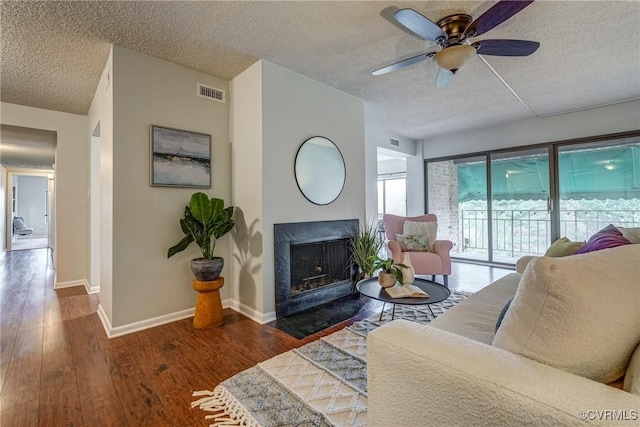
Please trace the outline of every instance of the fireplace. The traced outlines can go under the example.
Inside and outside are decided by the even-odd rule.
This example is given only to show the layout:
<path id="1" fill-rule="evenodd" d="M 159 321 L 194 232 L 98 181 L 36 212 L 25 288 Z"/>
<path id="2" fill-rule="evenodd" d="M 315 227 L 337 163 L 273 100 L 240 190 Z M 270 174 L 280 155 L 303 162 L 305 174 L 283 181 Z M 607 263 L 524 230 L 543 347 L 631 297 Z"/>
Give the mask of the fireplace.
<path id="1" fill-rule="evenodd" d="M 359 224 L 358 220 L 344 220 L 280 224 L 274 224 L 275 297 L 277 318 L 281 318 L 350 294 L 351 284 L 349 277 L 349 260 L 351 253 L 349 239 Z"/>

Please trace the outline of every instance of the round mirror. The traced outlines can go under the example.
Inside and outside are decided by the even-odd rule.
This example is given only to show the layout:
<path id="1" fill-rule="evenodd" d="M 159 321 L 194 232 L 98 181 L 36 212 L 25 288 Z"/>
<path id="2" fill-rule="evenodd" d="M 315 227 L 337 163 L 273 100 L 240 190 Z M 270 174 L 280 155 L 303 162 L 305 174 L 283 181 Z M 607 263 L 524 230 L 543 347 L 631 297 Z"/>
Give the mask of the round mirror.
<path id="1" fill-rule="evenodd" d="M 304 142 L 298 150 L 295 162 L 295 175 L 298 186 L 305 197 L 311 202 L 318 205 L 330 204 L 338 198 L 344 186 L 346 177 L 346 170 L 344 160 L 340 151 L 336 145 L 328 139 L 323 137 L 312 137 Z"/>

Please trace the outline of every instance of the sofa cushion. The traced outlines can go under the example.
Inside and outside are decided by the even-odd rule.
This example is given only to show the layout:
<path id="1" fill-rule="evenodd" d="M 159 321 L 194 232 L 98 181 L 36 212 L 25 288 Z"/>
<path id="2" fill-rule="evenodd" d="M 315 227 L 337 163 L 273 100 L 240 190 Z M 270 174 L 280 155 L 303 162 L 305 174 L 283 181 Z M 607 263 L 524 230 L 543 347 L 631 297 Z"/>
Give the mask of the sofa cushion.
<path id="1" fill-rule="evenodd" d="M 430 326 L 487 344 L 491 344 L 495 333 L 496 320 L 506 301 L 513 297 L 516 291 L 521 275 L 516 273 L 510 273 L 470 296 L 458 304 L 452 309 L 448 310 L 429 323 Z"/>
<path id="2" fill-rule="evenodd" d="M 513 298 L 510 298 L 505 304 L 500 312 L 496 321 L 495 330 L 497 331 L 499 327 L 500 327 L 505 315 L 509 309 L 512 302 Z"/>
<path id="3" fill-rule="evenodd" d="M 555 257 L 561 257 L 573 255 L 580 249 L 585 245 L 585 242 L 571 242 L 567 237 L 563 237 L 552 243 L 552 244 L 545 253 L 544 256 Z"/>
<path id="4" fill-rule="evenodd" d="M 586 253 L 630 244 L 631 242 L 625 238 L 619 230 L 614 225 L 610 224 L 608 226 L 592 235 L 584 246 L 574 253 L 579 254 Z"/>
<path id="5" fill-rule="evenodd" d="M 640 342 L 640 313 L 638 309 L 640 281 L 640 245 L 626 245 L 620 247 L 575 256 L 559 258 L 542 257 L 533 259 L 524 272 L 510 308 L 495 335 L 493 344 L 498 347 L 602 383 L 612 382 L 623 375 L 633 352 Z"/>
<path id="6" fill-rule="evenodd" d="M 623 236 L 633 244 L 640 244 L 640 227 L 632 228 L 621 227 L 617 227 L 620 232 L 621 232 Z"/>
<path id="7" fill-rule="evenodd" d="M 640 395 L 640 344 L 635 350 L 633 354 L 630 362 L 628 366 L 625 374 L 623 386 L 623 390 L 633 394 Z"/>

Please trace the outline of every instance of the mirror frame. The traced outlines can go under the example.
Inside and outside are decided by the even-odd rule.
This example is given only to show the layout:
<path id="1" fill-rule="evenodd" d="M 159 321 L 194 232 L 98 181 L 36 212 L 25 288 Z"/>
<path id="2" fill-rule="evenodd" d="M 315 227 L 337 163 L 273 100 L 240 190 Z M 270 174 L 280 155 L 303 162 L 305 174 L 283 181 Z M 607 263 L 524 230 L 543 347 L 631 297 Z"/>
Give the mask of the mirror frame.
<path id="1" fill-rule="evenodd" d="M 346 164 L 343 156 L 341 151 L 335 143 L 329 139 L 325 137 L 319 136 L 313 136 L 304 141 L 299 147 L 296 153 L 294 164 L 294 174 L 297 186 L 304 197 L 310 202 L 316 205 L 323 206 L 329 205 L 339 198 L 343 191 L 346 184 L 347 173 L 346 168 Z M 325 203 L 320 203 L 311 199 L 309 195 L 305 192 L 301 186 L 297 171 L 297 167 L 301 150 L 306 144 L 315 139 L 321 139 L 326 141 L 330 143 L 336 150 L 340 156 L 342 163 L 342 167 L 344 171 L 344 178 L 340 189 L 337 193 L 333 199 Z M 313 179 L 318 179 L 321 177 L 313 177 Z"/>

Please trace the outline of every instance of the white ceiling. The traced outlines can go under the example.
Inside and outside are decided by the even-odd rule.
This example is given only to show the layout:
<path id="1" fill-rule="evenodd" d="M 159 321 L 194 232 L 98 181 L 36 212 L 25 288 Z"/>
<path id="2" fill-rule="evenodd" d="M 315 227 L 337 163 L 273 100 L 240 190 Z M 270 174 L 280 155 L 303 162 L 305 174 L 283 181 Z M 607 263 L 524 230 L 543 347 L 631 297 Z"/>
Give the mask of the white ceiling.
<path id="1" fill-rule="evenodd" d="M 495 3 L 462 1 L 282 2 L 173 2 L 153 1 L 1 2 L 1 101 L 86 115 L 111 43 L 227 79 L 233 78 L 261 57 L 365 100 L 367 124 L 416 140 L 533 117 L 553 114 L 640 98 L 640 1 L 537 1 L 514 17 L 475 40 L 491 38 L 529 39 L 541 42 L 540 50 L 525 58 L 483 57 L 522 100 L 522 104 L 478 56 L 460 70 L 448 87 L 435 89 L 436 64 L 431 61 L 385 75 L 372 77 L 371 71 L 401 59 L 435 49 L 435 44 L 415 38 L 396 24 L 391 17 L 396 9 L 410 6 L 434 21 L 454 12 L 465 12 L 477 17 Z"/>

